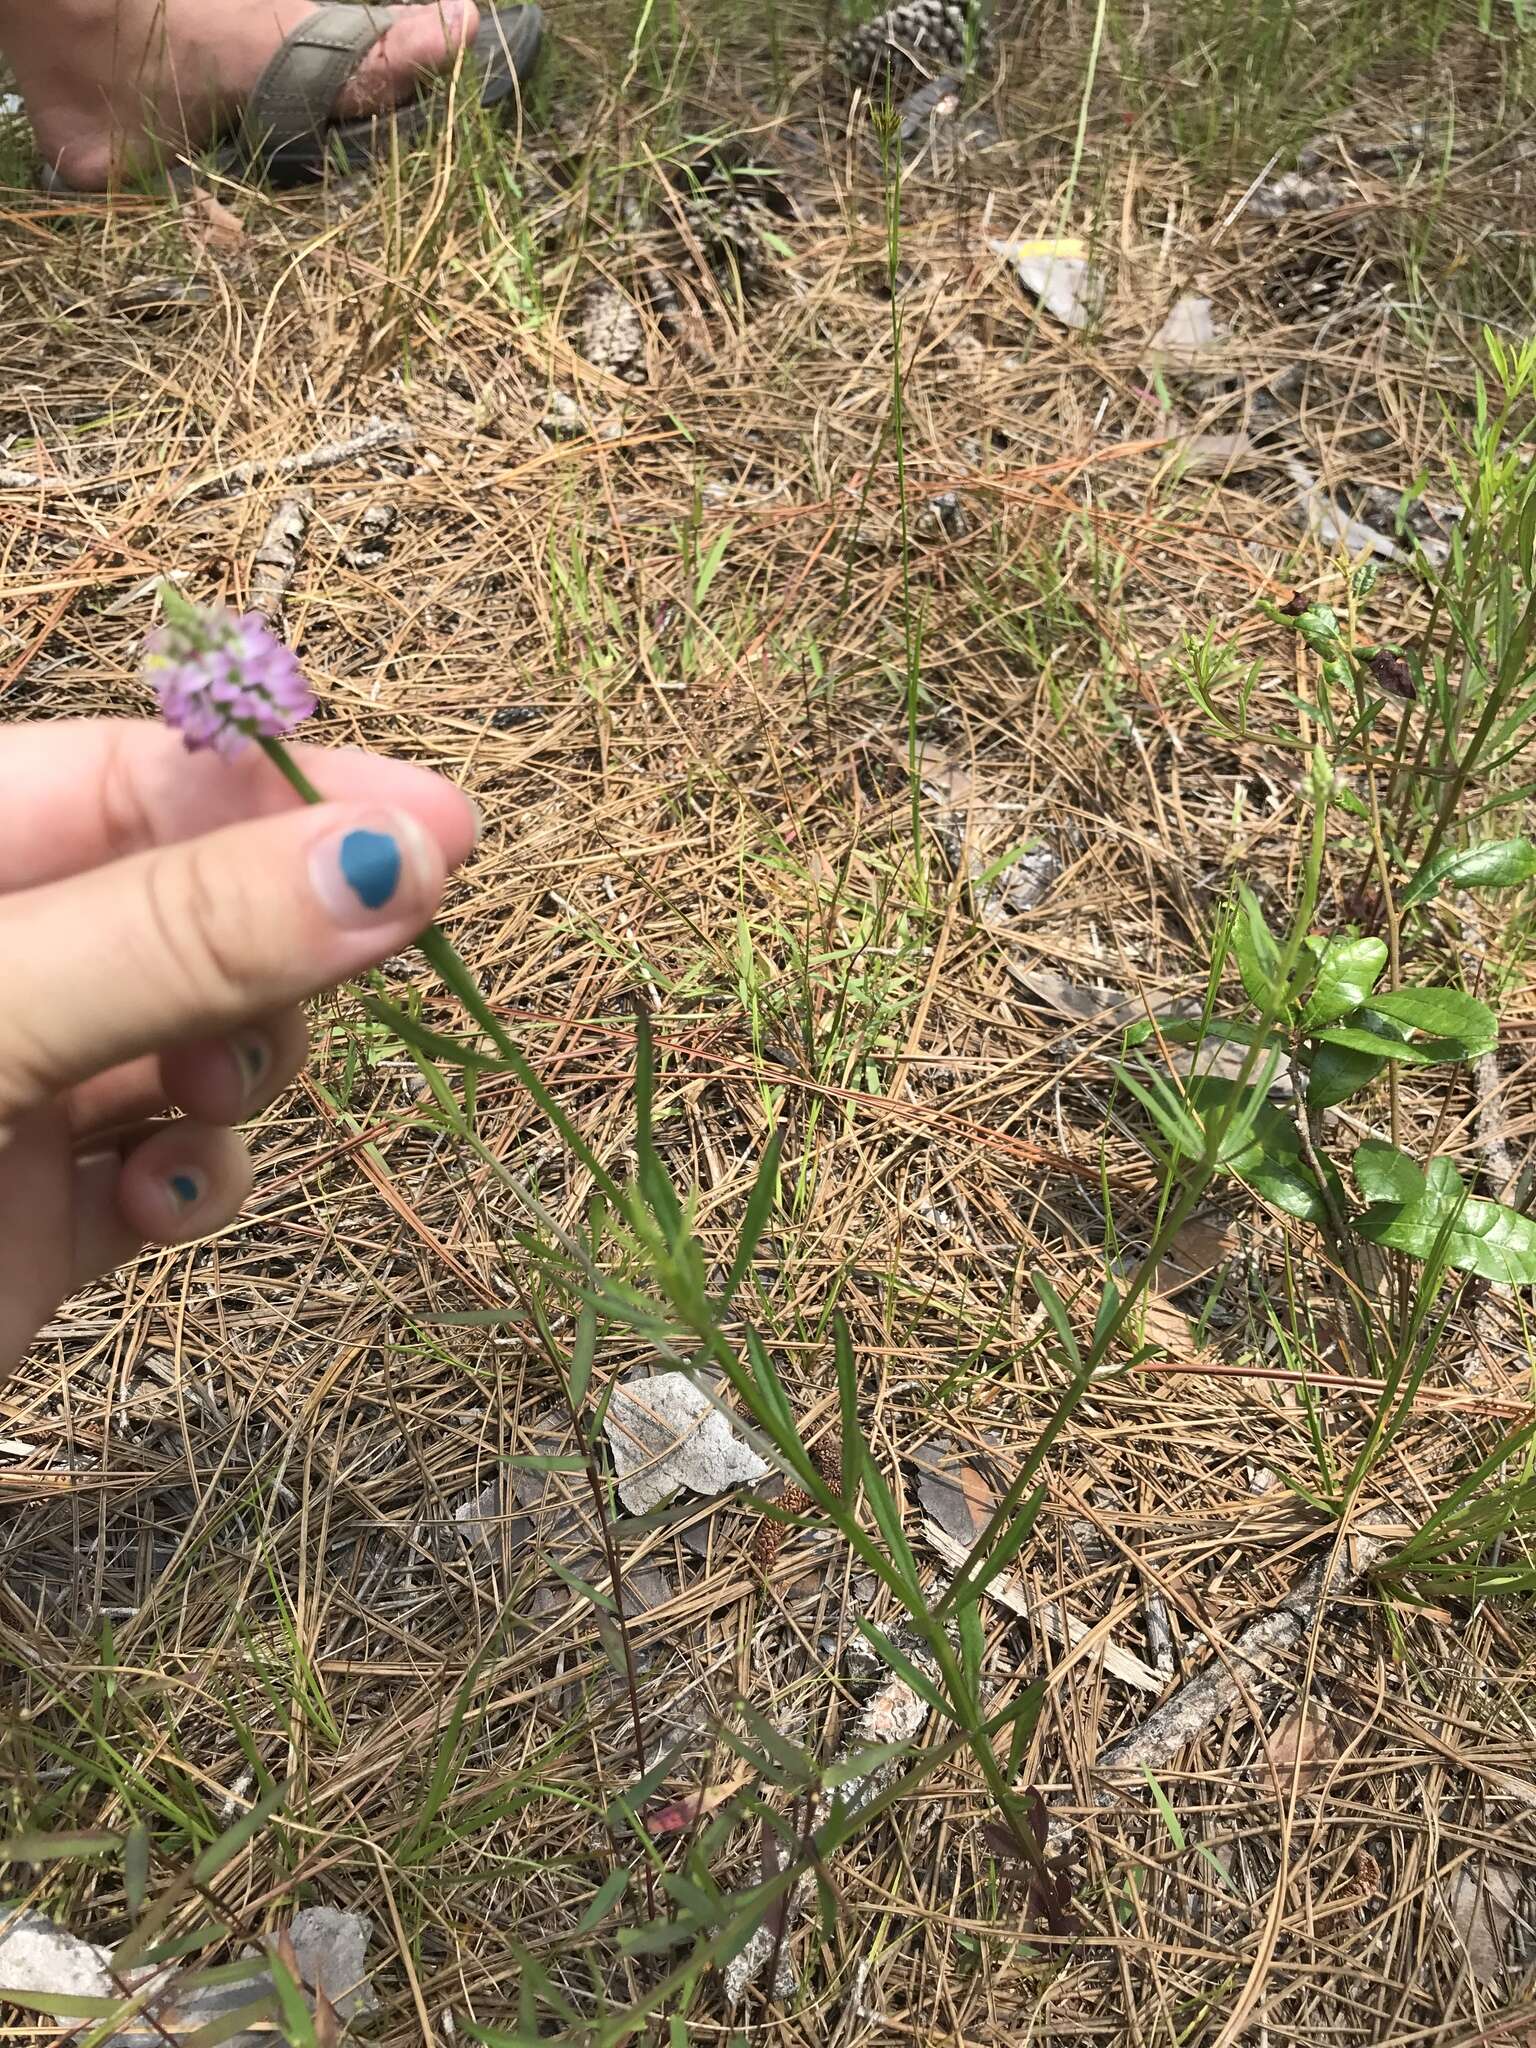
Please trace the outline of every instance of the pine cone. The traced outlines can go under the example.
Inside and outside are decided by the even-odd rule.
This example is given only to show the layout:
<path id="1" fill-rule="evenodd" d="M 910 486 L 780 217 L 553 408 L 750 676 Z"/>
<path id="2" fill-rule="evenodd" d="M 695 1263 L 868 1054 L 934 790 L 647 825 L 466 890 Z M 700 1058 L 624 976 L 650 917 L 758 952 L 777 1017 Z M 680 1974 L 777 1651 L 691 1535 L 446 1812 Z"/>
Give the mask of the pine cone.
<path id="1" fill-rule="evenodd" d="M 594 366 L 628 383 L 644 383 L 647 379 L 645 335 L 640 315 L 630 300 L 606 282 L 596 279 L 587 289 L 581 308 L 578 346 L 582 355 Z"/>
<path id="2" fill-rule="evenodd" d="M 719 282 L 750 296 L 768 283 L 774 256 L 775 223 L 796 219 L 801 211 L 794 197 L 771 167 L 756 161 L 745 143 L 727 141 L 671 174 L 679 213 L 704 264 Z"/>
<path id="3" fill-rule="evenodd" d="M 690 234 L 712 275 L 724 285 L 734 288 L 738 283 L 743 294 L 749 297 L 762 289 L 768 279 L 770 252 L 763 230 L 766 225 L 766 211 L 745 200 L 705 194 L 684 201 L 681 209 Z"/>
<path id="4" fill-rule="evenodd" d="M 989 67 L 994 54 L 990 29 L 978 0 L 906 0 L 853 31 L 837 50 L 835 62 L 852 86 L 877 97 L 887 95 L 899 99 L 939 75 Z"/>
<path id="5" fill-rule="evenodd" d="M 763 1515 L 750 1547 L 751 1562 L 765 1578 L 769 1573 L 785 1540 L 791 1532 L 789 1524 Z M 813 1505 L 812 1496 L 798 1484 L 788 1484 L 774 1504 L 788 1514 L 803 1514 Z"/>
<path id="6" fill-rule="evenodd" d="M 749 1547 L 749 1560 L 762 1576 L 768 1576 L 791 1529 L 787 1523 L 763 1515 Z M 825 1484 L 836 1494 L 841 1494 L 841 1439 L 835 1431 L 811 1450 L 812 1461 Z M 785 1514 L 802 1515 L 815 1505 L 808 1490 L 796 1483 L 788 1483 L 775 1503 Z"/>

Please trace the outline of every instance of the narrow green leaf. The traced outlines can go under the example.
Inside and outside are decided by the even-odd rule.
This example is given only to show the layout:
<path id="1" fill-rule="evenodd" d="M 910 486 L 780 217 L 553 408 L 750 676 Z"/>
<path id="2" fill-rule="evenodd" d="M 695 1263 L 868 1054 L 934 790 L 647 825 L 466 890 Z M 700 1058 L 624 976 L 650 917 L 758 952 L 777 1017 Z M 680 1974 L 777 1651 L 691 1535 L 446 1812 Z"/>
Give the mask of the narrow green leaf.
<path id="1" fill-rule="evenodd" d="M 694 602 L 696 606 L 701 606 L 720 567 L 735 530 L 733 526 L 727 525 L 715 538 L 699 565 L 695 583 Z"/>
<path id="2" fill-rule="evenodd" d="M 603 1922 L 629 1886 L 631 1874 L 626 1866 L 618 1866 L 609 1872 L 578 1923 L 576 1930 L 577 1935 L 589 1935 Z"/>
<path id="3" fill-rule="evenodd" d="M 1080 1350 L 1066 1309 L 1055 1289 L 1044 1273 L 1036 1269 L 1029 1274 L 1030 1283 L 1044 1307 L 1065 1355 L 1074 1368 L 1081 1369 L 1082 1361 Z"/>
<path id="4" fill-rule="evenodd" d="M 1177 1853 L 1183 1853 L 1187 1845 L 1187 1839 L 1182 1825 L 1166 1793 L 1148 1765 L 1144 1762 L 1141 1768 L 1160 1816 Z"/>
<path id="5" fill-rule="evenodd" d="M 279 2012 L 290 2048 L 317 2048 L 316 2030 L 302 1986 L 283 1960 L 281 1953 L 274 1946 L 269 1955 L 269 1966 Z"/>
<path id="6" fill-rule="evenodd" d="M 125 1896 L 131 1913 L 136 1916 L 142 1912 L 148 1890 L 151 1845 L 149 1831 L 143 1822 L 135 1822 L 130 1828 L 124 1844 L 123 1869 Z"/>
<path id="7" fill-rule="evenodd" d="M 908 1590 L 915 1593 L 919 1590 L 920 1580 L 915 1557 L 903 1528 L 898 1508 L 883 1474 L 875 1461 L 871 1458 L 864 1473 L 864 1493 L 897 1571 Z"/>
<path id="8" fill-rule="evenodd" d="M 750 1268 L 776 1199 L 783 1133 L 775 1131 L 771 1137 L 758 1168 L 754 1183 L 743 1213 L 743 1221 L 735 1255 L 725 1286 L 722 1306 L 729 1305 Z"/>
<path id="9" fill-rule="evenodd" d="M 594 1363 L 597 1331 L 596 1315 L 590 1302 L 584 1302 L 578 1314 L 569 1370 L 569 1396 L 572 1408 L 579 1410 L 585 1397 Z"/>
<path id="10" fill-rule="evenodd" d="M 1165 1043 L 1179 1045 L 1195 1045 L 1209 1041 L 1249 1046 L 1255 1043 L 1280 1046 L 1284 1043 L 1279 1033 L 1261 1031 L 1256 1024 L 1237 1018 L 1170 1016 L 1154 1020 L 1144 1019 L 1127 1029 L 1124 1041 L 1129 1050 L 1143 1045 L 1155 1035 Z"/>
<path id="11" fill-rule="evenodd" d="M 549 1567 L 566 1586 L 580 1598 L 588 1602 L 603 1615 L 612 1616 L 616 1611 L 612 1598 L 599 1590 L 555 1558 L 550 1558 Z"/>
<path id="12" fill-rule="evenodd" d="M 24 2011 L 62 2019 L 115 2018 L 133 2012 L 133 1997 L 108 1997 L 12 1989 L 0 1985 L 0 2000 Z M 58 2040 L 57 2032 L 48 2037 Z"/>
<path id="13" fill-rule="evenodd" d="M 0 1843 L 0 1864 L 16 1862 L 39 1863 L 56 1860 L 90 1860 L 113 1856 L 123 1849 L 123 1838 L 115 1833 L 95 1832 L 22 1833 Z"/>
<path id="14" fill-rule="evenodd" d="M 208 1888 L 223 1868 L 237 1856 L 283 1805 L 288 1789 L 285 1782 L 273 1786 L 267 1793 L 200 1854 L 190 1873 L 168 1889 L 113 1952 L 110 1967 L 115 1971 L 123 1971 L 142 1954 L 181 1899 L 193 1891 Z"/>
<path id="15" fill-rule="evenodd" d="M 1010 1565 L 1029 1540 L 1046 1497 L 1046 1488 L 1041 1484 L 1026 1498 L 983 1561 L 964 1575 L 963 1598 L 978 1597 Z"/>
<path id="16" fill-rule="evenodd" d="M 1528 478 L 1526 493 L 1517 528 L 1515 554 L 1528 590 L 1536 588 L 1536 487 L 1532 487 Z"/>
<path id="17" fill-rule="evenodd" d="M 892 1742 L 866 1745 L 839 1755 L 832 1764 L 822 1767 L 817 1774 L 819 1784 L 827 1791 L 835 1791 L 845 1784 L 858 1782 L 877 1770 L 900 1762 L 912 1753 L 911 1743 Z"/>
<path id="18" fill-rule="evenodd" d="M 957 1605 L 955 1616 L 960 1642 L 962 1670 L 967 1690 L 972 1701 L 979 1698 L 985 1637 L 978 1602 L 966 1601 Z"/>
<path id="19" fill-rule="evenodd" d="M 846 1504 L 851 1508 L 859 1496 L 869 1455 L 862 1431 L 858 1404 L 859 1394 L 855 1351 L 846 1318 L 839 1311 L 834 1320 L 834 1355 L 839 1397 L 841 1491 Z"/>
<path id="20" fill-rule="evenodd" d="M 1276 1008 L 1281 955 L 1279 947 L 1268 927 L 1257 898 L 1249 886 L 1239 880 L 1237 887 L 1239 913 L 1233 923 L 1232 940 L 1244 989 L 1257 1008 L 1267 1013 Z"/>
<path id="21" fill-rule="evenodd" d="M 179 2048 L 223 2048 L 223 2043 L 249 2039 L 253 2028 L 267 2028 L 276 2016 L 276 1999 L 265 1997 L 237 2007 L 233 2013 L 223 2013 L 193 2034 L 181 2034 Z M 315 2038 L 311 2029 L 308 2040 Z"/>
<path id="22" fill-rule="evenodd" d="M 1190 1115 L 1182 1100 L 1162 1077 L 1149 1073 L 1145 1082 L 1120 1063 L 1114 1070 L 1121 1084 L 1142 1106 L 1175 1152 L 1190 1158 L 1198 1157 L 1204 1147 L 1204 1133 Z"/>
<path id="23" fill-rule="evenodd" d="M 749 1328 L 746 1333 L 745 1346 L 752 1369 L 750 1408 L 754 1418 L 772 1438 L 776 1446 L 782 1451 L 789 1445 L 799 1446 L 798 1428 L 793 1407 L 782 1382 L 757 1332 Z"/>
<path id="24" fill-rule="evenodd" d="M 897 1647 L 888 1635 L 865 1617 L 854 1616 L 855 1625 L 879 1652 L 894 1673 L 902 1678 L 933 1710 L 950 1722 L 956 1719 L 956 1713 L 931 1679 L 918 1669 L 909 1657 Z"/>
<path id="25" fill-rule="evenodd" d="M 375 1021 L 381 1023 L 413 1051 L 436 1064 L 485 1072 L 510 1072 L 512 1067 L 499 1055 L 484 1053 L 468 1042 L 424 1025 L 388 999 L 373 995 L 363 997 L 363 1008 Z"/>

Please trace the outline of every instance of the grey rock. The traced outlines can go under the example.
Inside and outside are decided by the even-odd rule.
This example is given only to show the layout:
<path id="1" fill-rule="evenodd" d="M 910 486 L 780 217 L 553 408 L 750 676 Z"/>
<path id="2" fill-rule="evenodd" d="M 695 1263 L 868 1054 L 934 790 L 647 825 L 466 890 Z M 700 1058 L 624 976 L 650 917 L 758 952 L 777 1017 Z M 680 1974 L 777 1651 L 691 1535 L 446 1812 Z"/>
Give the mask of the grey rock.
<path id="1" fill-rule="evenodd" d="M 377 1999 L 368 1980 L 366 1952 L 374 1928 L 369 1916 L 325 1906 L 302 1908 L 295 1916 L 288 1931 L 303 1982 L 311 1991 L 323 1992 L 338 2014 L 346 2019 L 377 2010 Z"/>
<path id="2" fill-rule="evenodd" d="M 618 1474 L 620 1498 L 631 1513 L 643 1514 L 681 1487 L 708 1496 L 763 1478 L 771 1468 L 734 1430 L 689 1374 L 677 1371 L 629 1380 L 615 1390 L 603 1423 Z"/>
<path id="3" fill-rule="evenodd" d="M 186 1983 L 186 1977 L 197 1972 L 183 1973 L 173 1980 L 168 1995 L 157 2000 L 154 2009 L 155 2026 L 162 2031 L 126 2037 L 135 2041 L 152 2039 L 164 2047 L 165 2034 L 179 2042 L 220 2021 L 227 2022 L 232 2015 L 275 1990 L 270 1968 L 254 1958 L 250 1973 L 236 1980 L 208 1984 Z M 269 2048 L 274 2038 L 268 2026 L 259 2030 L 242 2028 L 224 2038 L 228 2048 Z"/>
<path id="4" fill-rule="evenodd" d="M 22 1991 L 44 1998 L 52 1992 L 67 1997 L 111 1998 L 117 1990 L 105 1967 L 112 1951 L 74 1936 L 37 1911 L 23 1910 L 0 1922 L 0 1996 L 7 1990 Z"/>

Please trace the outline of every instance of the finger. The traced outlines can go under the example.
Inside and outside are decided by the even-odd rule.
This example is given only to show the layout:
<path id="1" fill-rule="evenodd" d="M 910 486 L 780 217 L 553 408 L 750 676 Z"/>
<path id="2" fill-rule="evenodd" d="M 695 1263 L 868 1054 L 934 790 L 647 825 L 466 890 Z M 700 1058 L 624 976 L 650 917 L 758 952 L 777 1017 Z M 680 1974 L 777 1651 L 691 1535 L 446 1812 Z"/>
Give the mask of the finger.
<path id="1" fill-rule="evenodd" d="M 236 1217 L 252 1186 L 253 1171 L 248 1151 L 236 1132 L 180 1120 L 159 1126 L 124 1152 L 113 1147 L 78 1158 L 74 1170 L 75 1248 L 72 1291 L 125 1264 L 148 1244 L 177 1245 L 222 1229 Z"/>
<path id="2" fill-rule="evenodd" d="M 73 1249 L 71 1196 L 72 1163 L 64 1114 L 60 1104 L 50 1102 L 10 1122 L 0 1121 L 0 1387 L 28 1350 L 37 1331 L 53 1313 L 69 1288 Z"/>
<path id="3" fill-rule="evenodd" d="M 194 1119 L 203 1123 L 237 1125 L 258 1114 L 290 1085 L 308 1054 L 308 1028 L 300 1011 L 289 1009 L 230 1035 L 197 1040 L 168 1050 L 158 1063 L 167 1100 Z"/>
<path id="4" fill-rule="evenodd" d="M 230 761 L 212 752 L 189 754 L 176 734 L 156 721 L 92 719 L 35 722 L 0 733 L 0 772 L 8 797 L 0 816 L 0 888 L 28 888 L 158 846 L 190 839 L 242 819 L 274 815 L 294 809 L 300 799 L 254 745 Z M 463 858 L 473 844 L 478 820 L 473 802 L 442 777 L 409 763 L 376 757 L 359 750 L 293 745 L 290 753 L 328 800 L 405 810 L 440 842 L 453 863 Z"/>
<path id="5" fill-rule="evenodd" d="M 144 1123 L 166 1113 L 172 1105 L 164 1087 L 159 1057 L 147 1056 L 93 1076 L 69 1091 L 65 1103 L 71 1136 L 77 1143 L 110 1131 Z"/>
<path id="6" fill-rule="evenodd" d="M 447 878 L 444 850 L 409 814 L 327 804 L 227 829 L 0 900 L 0 958 L 6 962 L 5 1003 L 0 1008 L 0 1119 L 109 1068 L 155 1050 L 231 1033 L 358 972 L 406 946 L 431 919 Z"/>
<path id="7" fill-rule="evenodd" d="M 260 1113 L 283 1093 L 301 1069 L 307 1053 L 308 1029 L 301 1011 L 287 1010 L 227 1037 L 204 1039 L 120 1066 L 89 1079 L 70 1090 L 67 1101 L 71 1133 L 77 1141 L 147 1122 L 175 1108 L 198 1120 L 214 1124 L 239 1124 Z"/>

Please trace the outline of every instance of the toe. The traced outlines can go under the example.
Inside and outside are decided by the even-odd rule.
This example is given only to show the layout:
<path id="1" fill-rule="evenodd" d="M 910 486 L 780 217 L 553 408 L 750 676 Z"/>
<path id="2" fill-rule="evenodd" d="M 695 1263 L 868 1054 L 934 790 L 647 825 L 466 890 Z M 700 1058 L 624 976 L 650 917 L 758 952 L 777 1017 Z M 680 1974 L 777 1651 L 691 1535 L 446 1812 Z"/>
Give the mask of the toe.
<path id="1" fill-rule="evenodd" d="M 412 96 L 422 74 L 448 69 L 478 30 L 478 12 L 471 0 L 422 0 L 406 9 L 367 52 L 338 96 L 335 112 L 341 118 L 364 118 L 387 110 Z"/>

